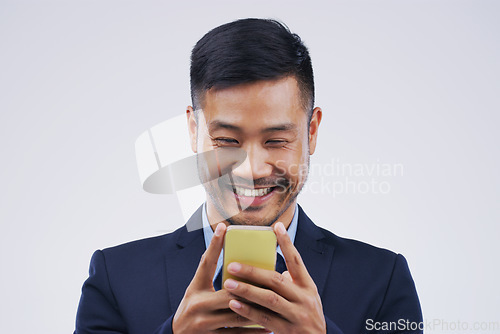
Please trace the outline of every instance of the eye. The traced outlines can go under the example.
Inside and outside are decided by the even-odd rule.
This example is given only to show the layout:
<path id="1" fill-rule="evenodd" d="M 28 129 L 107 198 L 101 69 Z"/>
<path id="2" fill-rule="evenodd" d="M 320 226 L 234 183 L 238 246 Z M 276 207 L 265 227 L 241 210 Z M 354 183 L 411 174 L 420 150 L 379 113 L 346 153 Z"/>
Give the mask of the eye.
<path id="1" fill-rule="evenodd" d="M 283 146 L 287 144 L 288 142 L 288 141 L 280 139 L 272 139 L 274 140 L 270 140 L 266 141 L 266 144 L 273 146 Z"/>
<path id="2" fill-rule="evenodd" d="M 213 140 L 215 144 L 220 145 L 235 145 L 239 144 L 238 141 L 232 138 L 214 138 Z"/>

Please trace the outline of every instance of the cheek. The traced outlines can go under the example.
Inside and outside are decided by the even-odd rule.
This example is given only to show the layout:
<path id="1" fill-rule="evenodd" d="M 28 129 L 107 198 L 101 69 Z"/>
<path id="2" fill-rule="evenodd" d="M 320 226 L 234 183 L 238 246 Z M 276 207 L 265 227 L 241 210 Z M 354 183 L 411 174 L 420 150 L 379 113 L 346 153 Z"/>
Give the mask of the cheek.
<path id="1" fill-rule="evenodd" d="M 197 146 L 198 152 L 206 152 L 214 149 L 212 145 L 212 143 L 209 137 L 200 135 L 198 138 L 197 142 Z"/>
<path id="2" fill-rule="evenodd" d="M 300 179 L 307 175 L 308 168 L 307 164 L 308 160 L 308 153 L 307 146 L 300 144 L 290 148 L 283 149 L 278 152 L 273 152 L 272 156 L 275 159 L 274 164 L 277 168 L 279 175 L 286 176 L 292 179 Z"/>
<path id="3" fill-rule="evenodd" d="M 300 163 L 293 163 L 289 165 L 288 170 L 288 175 L 290 179 L 295 180 L 299 177 L 301 169 Z"/>
<path id="4" fill-rule="evenodd" d="M 297 187 L 306 179 L 308 172 L 308 168 L 307 161 L 300 161 L 300 159 L 297 161 L 288 161 L 282 160 L 278 162 L 277 168 L 278 172 L 275 174 L 279 177 L 282 177 L 288 180 L 292 189 Z"/>
<path id="5" fill-rule="evenodd" d="M 292 188 L 296 188 L 300 186 L 306 178 L 307 177 L 308 169 L 307 164 L 303 163 L 299 163 L 297 164 L 293 164 L 289 166 L 288 174 L 287 176 L 289 180 L 290 180 L 292 184 Z"/>

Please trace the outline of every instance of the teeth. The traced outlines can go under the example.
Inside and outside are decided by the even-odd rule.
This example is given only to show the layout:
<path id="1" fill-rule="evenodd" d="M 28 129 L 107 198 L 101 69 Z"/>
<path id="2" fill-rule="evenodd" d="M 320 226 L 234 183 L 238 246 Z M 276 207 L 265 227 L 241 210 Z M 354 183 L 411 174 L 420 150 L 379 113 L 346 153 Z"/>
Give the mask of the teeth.
<path id="1" fill-rule="evenodd" d="M 267 188 L 255 189 L 251 189 L 235 186 L 233 186 L 236 194 L 241 196 L 250 197 L 258 197 L 263 196 L 271 192 L 272 188 L 272 187 Z"/>

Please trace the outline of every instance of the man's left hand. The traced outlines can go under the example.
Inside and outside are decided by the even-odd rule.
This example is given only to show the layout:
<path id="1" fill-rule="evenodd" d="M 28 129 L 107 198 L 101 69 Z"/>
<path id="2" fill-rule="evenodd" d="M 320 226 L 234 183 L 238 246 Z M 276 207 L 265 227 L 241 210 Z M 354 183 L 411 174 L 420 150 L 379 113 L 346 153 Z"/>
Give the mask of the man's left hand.
<path id="1" fill-rule="evenodd" d="M 224 288 L 239 298 L 230 301 L 229 306 L 233 311 L 277 334 L 310 333 L 326 334 L 326 324 L 322 308 L 322 303 L 315 284 L 308 272 L 299 253 L 292 243 L 282 223 L 277 223 L 274 227 L 278 242 L 284 255 L 288 271 L 281 274 L 277 272 L 237 263 L 228 264 L 228 269 L 231 274 L 244 280 L 249 281 L 265 288 L 229 279 L 224 282 Z M 241 299 L 251 302 L 252 303 L 243 302 Z M 251 303 L 261 306 L 257 307 Z"/>

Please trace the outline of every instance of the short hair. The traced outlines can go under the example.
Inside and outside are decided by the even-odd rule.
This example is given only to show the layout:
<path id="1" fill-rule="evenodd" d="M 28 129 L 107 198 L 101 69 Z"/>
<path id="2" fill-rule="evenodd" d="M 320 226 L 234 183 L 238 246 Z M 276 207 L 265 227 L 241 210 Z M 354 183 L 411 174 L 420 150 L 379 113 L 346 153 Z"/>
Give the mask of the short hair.
<path id="1" fill-rule="evenodd" d="M 300 99 L 310 121 L 314 104 L 314 83 L 312 65 L 308 49 L 297 34 L 291 33 L 287 26 L 275 20 L 267 19 L 248 18 L 234 21 L 212 29 L 197 42 L 192 51 L 190 72 L 191 96 L 194 109 L 202 108 L 205 93 L 210 89 L 223 89 L 241 84 L 264 80 L 274 80 L 290 76 L 295 77 L 301 94 Z"/>

